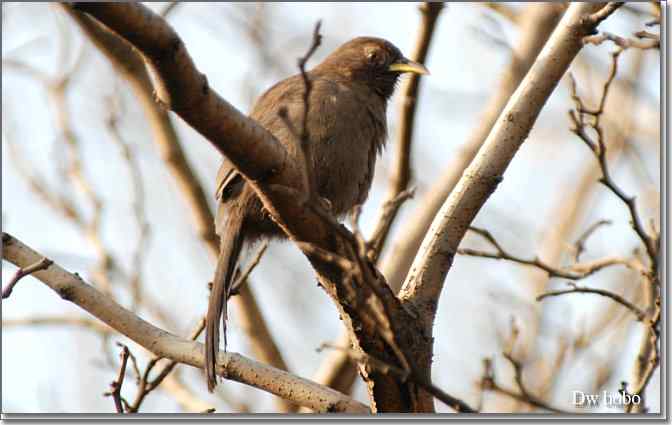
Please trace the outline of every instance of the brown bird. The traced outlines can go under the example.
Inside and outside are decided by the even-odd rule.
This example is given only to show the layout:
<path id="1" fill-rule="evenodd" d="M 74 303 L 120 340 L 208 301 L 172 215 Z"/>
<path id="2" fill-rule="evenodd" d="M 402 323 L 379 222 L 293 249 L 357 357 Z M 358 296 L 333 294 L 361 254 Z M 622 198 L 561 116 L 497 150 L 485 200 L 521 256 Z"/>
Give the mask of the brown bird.
<path id="1" fill-rule="evenodd" d="M 308 102 L 309 113 L 305 124 L 313 157 L 307 162 L 312 168 L 316 193 L 327 201 L 336 216 L 342 216 L 355 206 L 363 203 L 367 197 L 373 176 L 375 161 L 386 140 L 386 107 L 401 73 L 407 72 L 428 74 L 426 67 L 404 57 L 398 48 L 386 40 L 369 37 L 358 37 L 341 46 L 307 74 L 312 86 Z M 216 363 L 219 341 L 219 326 L 222 319 L 226 347 L 226 304 L 231 291 L 233 276 L 243 244 L 265 239 L 286 236 L 272 220 L 253 190 L 229 160 L 225 158 L 218 173 L 216 195 L 218 202 L 216 229 L 221 241 L 220 250 L 207 312 L 205 345 L 206 355 L 205 368 L 209 392 L 216 386 Z M 298 142 L 297 129 L 302 129 L 305 85 L 302 76 L 298 74 L 279 82 L 262 95 L 256 103 L 250 116 L 271 133 L 285 147 L 291 159 L 298 161 L 297 150 Z"/>

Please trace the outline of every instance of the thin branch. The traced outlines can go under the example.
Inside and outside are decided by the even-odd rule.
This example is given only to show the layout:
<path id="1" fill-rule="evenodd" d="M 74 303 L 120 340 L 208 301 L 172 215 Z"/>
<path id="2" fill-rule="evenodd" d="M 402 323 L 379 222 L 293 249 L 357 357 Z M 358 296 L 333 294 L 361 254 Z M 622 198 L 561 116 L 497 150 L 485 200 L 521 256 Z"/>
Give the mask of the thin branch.
<path id="1" fill-rule="evenodd" d="M 518 362 L 513 363 L 516 385 L 519 387 L 517 392 L 511 389 L 502 386 L 496 382 L 491 359 L 484 359 L 485 369 L 483 377 L 481 381 L 481 389 L 488 391 L 495 391 L 505 395 L 513 399 L 537 408 L 550 411 L 550 412 L 566 414 L 571 413 L 552 406 L 535 396 L 529 393 L 522 380 L 522 368 Z M 511 362 L 512 358 L 504 357 Z"/>
<path id="2" fill-rule="evenodd" d="M 119 370 L 117 379 L 113 381 L 110 385 L 111 389 L 109 392 L 104 393 L 104 396 L 112 396 L 114 401 L 115 406 L 117 413 L 124 413 L 125 409 L 124 410 L 125 401 L 121 395 L 121 391 L 123 384 L 126 372 L 126 368 L 129 355 L 129 350 L 127 346 L 123 345 L 122 350 L 120 354 L 121 362 Z"/>
<path id="3" fill-rule="evenodd" d="M 588 239 L 597 230 L 602 226 L 611 225 L 613 221 L 604 219 L 598 221 L 589 227 L 581 234 L 577 240 L 574 245 L 575 249 L 575 253 L 574 258 L 575 262 L 578 262 L 581 255 L 585 250 L 585 245 Z"/>
<path id="4" fill-rule="evenodd" d="M 610 41 L 623 49 L 634 48 L 645 50 L 650 49 L 660 49 L 660 36 L 655 34 L 649 33 L 645 31 L 641 31 L 634 34 L 638 38 L 626 38 L 607 32 L 602 32 L 598 34 L 589 36 L 584 38 L 584 43 L 588 44 L 599 45 L 606 41 Z"/>
<path id="5" fill-rule="evenodd" d="M 131 413 L 137 413 L 146 396 L 160 385 L 172 372 L 178 363 L 173 360 L 168 362 L 158 373 L 154 379 L 150 379 L 149 377 L 154 368 L 163 357 L 154 356 L 148 363 L 143 373 L 138 373 L 138 391 L 134 400 L 128 407 L 127 411 Z M 189 338 L 191 341 L 195 341 L 205 328 L 205 320 L 203 317 L 192 332 Z"/>
<path id="6" fill-rule="evenodd" d="M 556 413 L 569 413 L 550 405 L 540 398 L 530 392 L 524 382 L 523 375 L 523 367 L 521 363 L 515 359 L 512 353 L 519 334 L 519 329 L 512 320 L 511 326 L 512 326 L 510 338 L 507 342 L 502 354 L 507 361 L 511 364 L 514 370 L 514 380 L 518 388 L 518 392 L 506 388 L 497 383 L 495 377 L 491 359 L 484 359 L 484 373 L 481 382 L 481 389 L 496 391 L 526 404 Z"/>
<path id="7" fill-rule="evenodd" d="M 637 367 L 635 375 L 636 382 L 631 394 L 638 395 L 643 401 L 644 393 L 652 378 L 654 373 L 658 368 L 660 364 L 660 323 L 662 315 L 662 304 L 660 292 L 660 286 L 655 286 L 655 298 L 652 302 L 652 312 L 649 317 L 645 322 L 645 332 L 642 339 L 636 362 Z M 638 406 L 631 404 L 627 406 L 626 413 L 643 409 L 643 402 Z"/>
<path id="8" fill-rule="evenodd" d="M 537 296 L 536 300 L 540 301 L 548 297 L 556 296 L 575 293 L 586 293 L 600 295 L 611 299 L 626 308 L 635 315 L 638 321 L 643 321 L 646 316 L 644 311 L 621 296 L 613 292 L 606 290 L 595 288 L 581 287 L 577 286 L 571 282 L 567 282 L 571 289 L 564 290 L 550 291 Z"/>
<path id="9" fill-rule="evenodd" d="M 658 244 L 655 237 L 648 234 L 644 228 L 636 206 L 636 199 L 627 195 L 615 182 L 611 176 L 607 161 L 607 150 L 600 121 L 610 86 L 617 72 L 619 56 L 622 50 L 618 50 L 612 53 L 612 62 L 608 77 L 604 84 L 600 101 L 600 106 L 595 112 L 585 108 L 580 98 L 577 94 L 575 84 L 571 84 L 572 92 L 572 97 L 577 105 L 576 111 L 570 111 L 569 115 L 572 122 L 571 131 L 579 137 L 589 148 L 595 156 L 599 164 L 602 174 L 600 182 L 622 201 L 628 208 L 631 219 L 631 225 L 642 242 L 653 265 L 653 271 L 657 270 Z M 592 115 L 593 119 L 589 125 L 597 135 L 597 141 L 590 137 L 585 130 L 586 124 L 583 118 L 584 114 Z"/>
<path id="10" fill-rule="evenodd" d="M 306 54 L 298 59 L 297 63 L 304 86 L 303 97 L 303 112 L 299 142 L 301 148 L 297 150 L 302 153 L 302 168 L 303 186 L 305 193 L 305 200 L 309 201 L 313 199 L 317 196 L 317 187 L 313 168 L 313 156 L 308 125 L 308 119 L 310 111 L 310 98 L 312 91 L 313 85 L 305 69 L 307 61 L 311 58 L 317 49 L 321 44 L 322 35 L 320 34 L 321 22 L 319 19 L 314 28 L 311 44 Z"/>
<path id="11" fill-rule="evenodd" d="M 571 131 L 575 134 L 587 145 L 594 155 L 598 163 L 602 176 L 599 181 L 627 206 L 630 217 L 630 224 L 644 246 L 649 262 L 647 269 L 643 274 L 647 284 L 645 288 L 647 292 L 647 310 L 636 310 L 630 309 L 646 326 L 646 331 L 640 344 L 639 353 L 635 366 L 635 377 L 637 381 L 633 393 L 642 397 L 642 402 L 637 409 L 644 409 L 644 391 L 659 363 L 659 337 L 661 294 L 660 295 L 659 269 L 660 237 L 658 232 L 653 228 L 650 233 L 644 229 L 641 218 L 637 210 L 635 198 L 627 195 L 615 182 L 611 176 L 607 160 L 607 150 L 603 130 L 600 124 L 602 116 L 602 107 L 595 111 L 586 111 L 583 102 L 576 92 L 576 84 L 572 81 L 571 88 L 571 94 L 576 106 L 569 114 L 572 124 Z M 623 49 L 619 49 L 612 53 L 612 61 L 609 74 L 604 84 L 599 105 L 603 105 L 608 94 L 610 85 L 618 71 L 618 58 Z M 591 128 L 596 135 L 596 139 L 588 135 L 585 128 Z M 636 410 L 634 406 L 630 405 L 626 407 L 626 412 Z M 592 119 L 587 123 L 583 114 L 591 115 Z M 616 302 L 627 305 L 615 298 Z"/>
<path id="12" fill-rule="evenodd" d="M 502 248 L 491 233 L 487 230 L 470 226 L 469 230 L 480 235 L 484 238 L 495 248 L 496 252 L 492 253 L 466 248 L 462 248 L 458 249 L 458 253 L 463 255 L 510 261 L 524 265 L 538 268 L 547 273 L 549 277 L 556 278 L 561 278 L 573 280 L 581 280 L 607 267 L 621 265 L 641 272 L 644 268 L 635 261 L 636 260 L 618 257 L 607 257 L 587 263 L 578 263 L 563 269 L 557 268 L 537 258 L 529 259 L 525 259 L 511 254 Z"/>
<path id="13" fill-rule="evenodd" d="M 54 263 L 53 261 L 46 258 L 42 258 L 37 262 L 25 268 L 19 268 L 2 291 L 2 299 L 8 298 L 11 294 L 15 285 L 24 277 L 32 274 L 38 271 L 45 270 Z"/>

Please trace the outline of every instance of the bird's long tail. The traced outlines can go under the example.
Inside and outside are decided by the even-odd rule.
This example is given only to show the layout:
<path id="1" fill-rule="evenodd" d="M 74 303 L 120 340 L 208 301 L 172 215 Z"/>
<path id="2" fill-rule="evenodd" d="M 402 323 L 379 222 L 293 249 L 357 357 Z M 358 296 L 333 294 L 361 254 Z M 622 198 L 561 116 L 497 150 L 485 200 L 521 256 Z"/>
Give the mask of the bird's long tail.
<path id="1" fill-rule="evenodd" d="M 227 302 L 231 289 L 235 269 L 241 250 L 243 241 L 242 228 L 242 217 L 232 214 L 227 219 L 226 225 L 221 233 L 220 253 L 218 259 L 212 286 L 206 318 L 205 353 L 205 370 L 207 378 L 208 391 L 212 392 L 217 384 L 216 362 L 219 349 L 219 341 L 220 319 L 223 328 L 224 338 L 224 349 L 226 349 L 226 336 Z"/>

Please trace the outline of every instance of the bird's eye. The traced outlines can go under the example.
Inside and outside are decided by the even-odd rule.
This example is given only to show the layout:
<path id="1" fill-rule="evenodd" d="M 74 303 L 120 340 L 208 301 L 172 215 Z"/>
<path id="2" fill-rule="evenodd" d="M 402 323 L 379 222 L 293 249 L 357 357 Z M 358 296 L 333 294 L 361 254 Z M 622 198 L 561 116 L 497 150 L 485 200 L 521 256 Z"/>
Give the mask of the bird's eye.
<path id="1" fill-rule="evenodd" d="M 374 63 L 379 61 L 380 55 L 378 51 L 376 50 L 372 50 L 367 53 L 367 58 L 370 62 L 374 62 Z"/>

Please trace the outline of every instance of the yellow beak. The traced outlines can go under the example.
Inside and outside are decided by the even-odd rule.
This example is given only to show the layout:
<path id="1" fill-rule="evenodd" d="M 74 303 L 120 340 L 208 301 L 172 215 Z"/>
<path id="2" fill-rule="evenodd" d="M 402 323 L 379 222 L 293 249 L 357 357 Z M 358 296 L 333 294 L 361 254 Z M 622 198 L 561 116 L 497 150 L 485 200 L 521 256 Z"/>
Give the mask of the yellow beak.
<path id="1" fill-rule="evenodd" d="M 388 70 L 394 72 L 398 72 L 403 73 L 408 72 L 423 75 L 429 75 L 430 73 L 428 69 L 422 64 L 404 58 L 399 61 L 394 63 L 389 66 Z"/>

